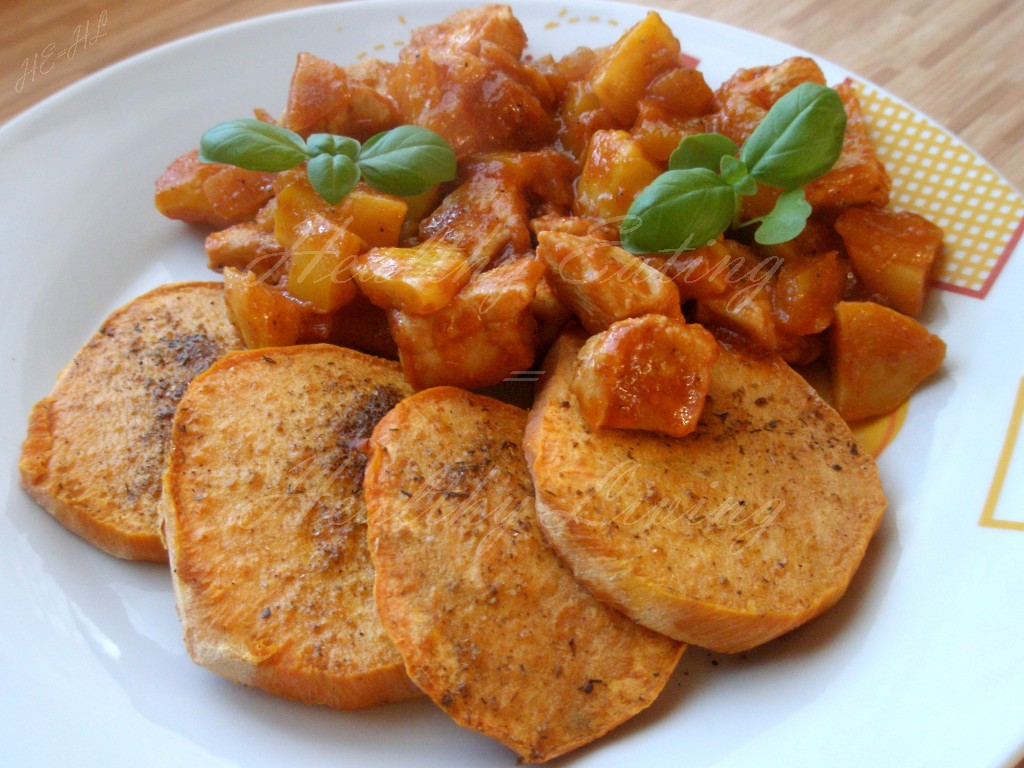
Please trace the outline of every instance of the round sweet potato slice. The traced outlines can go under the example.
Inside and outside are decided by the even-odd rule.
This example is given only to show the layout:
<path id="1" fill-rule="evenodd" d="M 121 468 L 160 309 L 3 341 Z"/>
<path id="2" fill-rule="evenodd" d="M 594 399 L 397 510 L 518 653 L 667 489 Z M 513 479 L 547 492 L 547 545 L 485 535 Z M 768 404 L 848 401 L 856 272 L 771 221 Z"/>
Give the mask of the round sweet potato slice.
<path id="1" fill-rule="evenodd" d="M 160 484 L 174 411 L 189 382 L 224 353 L 242 347 L 225 311 L 223 286 L 215 281 L 166 284 L 138 297 L 112 313 L 62 372 L 50 395 L 39 401 L 32 410 L 20 461 L 22 488 L 65 527 L 107 553 L 125 559 L 166 562 L 168 557 L 159 533 Z"/>
<path id="2" fill-rule="evenodd" d="M 424 391 L 402 402 L 375 428 L 365 482 L 370 548 L 376 571 L 375 595 L 383 624 L 403 655 L 410 677 L 459 724 L 502 741 L 528 762 L 544 762 L 595 739 L 649 705 L 665 685 L 685 646 L 640 626 L 594 598 L 576 582 L 543 537 L 535 517 L 532 485 L 520 445 L 527 412 L 510 405 L 449 386 Z"/>
<path id="3" fill-rule="evenodd" d="M 860 451 L 848 427 L 802 378 L 777 357 L 752 355 L 724 346 L 713 371 L 709 394 L 696 430 L 686 437 L 674 438 L 641 431 L 590 428 L 583 419 L 571 387 L 575 361 L 586 337 L 570 333 L 559 338 L 544 364 L 546 372 L 523 441 L 537 493 L 538 518 L 550 543 L 592 593 L 648 627 L 685 642 L 723 652 L 742 651 L 779 636 L 823 612 L 843 595 L 878 525 L 886 504 L 873 460 Z"/>
<path id="4" fill-rule="evenodd" d="M 362 450 L 376 422 L 397 402 L 410 393 L 396 364 L 328 344 L 242 351 L 229 354 L 193 382 L 178 407 L 164 482 L 165 528 L 176 599 L 187 648 L 194 661 L 231 680 L 305 702 L 346 709 L 361 708 L 420 695 L 405 673 L 402 658 L 381 627 L 373 598 L 373 569 L 367 549 L 362 480 L 366 457 Z"/>

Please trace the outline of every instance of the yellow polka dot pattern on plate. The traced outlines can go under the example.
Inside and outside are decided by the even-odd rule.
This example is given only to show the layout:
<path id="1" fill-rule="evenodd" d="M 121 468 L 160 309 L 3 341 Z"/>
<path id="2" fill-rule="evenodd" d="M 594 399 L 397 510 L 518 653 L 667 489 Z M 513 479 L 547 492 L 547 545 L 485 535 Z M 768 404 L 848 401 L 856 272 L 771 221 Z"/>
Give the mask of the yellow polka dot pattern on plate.
<path id="1" fill-rule="evenodd" d="M 979 298 L 985 297 L 1024 231 L 1024 197 L 970 149 L 945 130 L 886 94 L 869 85 L 850 79 L 857 92 L 880 157 L 893 181 L 891 204 L 896 208 L 910 210 L 925 216 L 945 231 L 944 250 L 934 276 L 936 287 Z"/>

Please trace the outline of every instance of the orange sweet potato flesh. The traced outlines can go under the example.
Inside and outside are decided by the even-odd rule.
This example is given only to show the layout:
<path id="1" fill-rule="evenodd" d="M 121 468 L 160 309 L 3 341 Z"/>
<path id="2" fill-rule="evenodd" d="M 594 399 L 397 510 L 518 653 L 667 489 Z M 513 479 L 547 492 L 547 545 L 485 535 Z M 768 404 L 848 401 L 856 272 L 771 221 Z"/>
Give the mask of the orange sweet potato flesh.
<path id="1" fill-rule="evenodd" d="M 421 695 L 406 675 L 401 657 L 381 626 L 373 598 L 374 573 L 367 546 L 362 484 L 365 456 L 360 448 L 381 416 L 409 392 L 396 364 L 333 346 L 317 344 L 239 352 L 224 358 L 186 393 L 174 419 L 174 436 L 164 480 L 166 534 L 176 599 L 186 645 L 193 661 L 231 680 L 304 702 L 346 709 L 362 708 Z"/>
<path id="2" fill-rule="evenodd" d="M 402 653 L 411 678 L 457 723 L 502 741 L 528 762 L 544 762 L 594 740 L 652 703 L 665 684 L 685 646 L 639 626 L 580 586 L 545 540 L 535 512 L 533 488 L 520 445 L 527 413 L 513 406 L 450 386 L 420 392 L 398 404 L 374 429 L 365 480 L 368 537 L 376 574 L 375 597 L 383 624 Z"/>
<path id="3" fill-rule="evenodd" d="M 572 370 L 584 338 L 566 334 L 554 345 L 543 366 L 547 373 L 533 408 L 524 443 L 536 490 L 539 517 L 549 541 L 587 588 L 640 623 L 679 640 L 725 652 L 741 651 L 772 639 L 816 616 L 836 602 L 846 589 L 881 518 L 886 503 L 873 460 L 860 450 L 848 427 L 799 375 L 776 357 L 753 355 L 724 347 L 713 371 L 709 397 L 696 431 L 679 439 L 638 431 L 591 429 L 584 421 L 571 386 Z"/>
<path id="4" fill-rule="evenodd" d="M 941 366 L 946 350 L 945 343 L 912 318 L 873 302 L 840 302 L 836 308 L 836 317 L 831 329 L 831 362 L 833 394 L 836 409 L 848 422 L 887 414 L 899 407 L 919 385 Z"/>

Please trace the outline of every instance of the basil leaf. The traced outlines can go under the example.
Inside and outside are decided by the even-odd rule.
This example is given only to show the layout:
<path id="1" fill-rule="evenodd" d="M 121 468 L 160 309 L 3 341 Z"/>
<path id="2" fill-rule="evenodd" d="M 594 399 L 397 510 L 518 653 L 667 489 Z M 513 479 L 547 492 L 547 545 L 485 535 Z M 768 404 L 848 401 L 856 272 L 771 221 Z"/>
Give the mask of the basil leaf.
<path id="1" fill-rule="evenodd" d="M 319 133 L 308 136 L 306 144 L 311 155 L 321 154 L 344 155 L 355 161 L 362 147 L 358 141 L 349 137 L 324 133 Z"/>
<path id="2" fill-rule="evenodd" d="M 751 177 L 745 164 L 740 160 L 730 155 L 721 157 L 721 176 L 725 181 L 736 189 L 740 195 L 752 195 L 757 193 L 757 182 Z"/>
<path id="3" fill-rule="evenodd" d="M 457 166 L 454 152 L 441 136 L 427 129 L 417 126 L 401 126 L 371 137 L 363 146 L 357 161 L 360 170 L 367 183 L 384 193 L 406 196 L 420 194 L 434 185 L 454 178 Z"/>
<path id="4" fill-rule="evenodd" d="M 224 122 L 214 126 L 204 133 L 200 142 L 199 159 L 205 162 L 219 162 L 249 170 L 275 172 L 290 169 L 307 159 L 306 144 L 299 135 L 289 130 L 255 119 L 248 118 Z"/>
<path id="5" fill-rule="evenodd" d="M 711 170 L 701 169 L 670 170 L 660 175 L 635 198 L 620 227 L 620 237 L 624 248 L 633 253 L 674 252 L 702 247 L 722 233 L 731 223 L 738 209 L 738 196 L 735 190 Z"/>
<path id="6" fill-rule="evenodd" d="M 359 169 L 351 158 L 343 155 L 319 154 L 307 162 L 307 176 L 314 190 L 329 204 L 335 205 L 352 191 L 359 179 L 360 174 Z"/>
<path id="7" fill-rule="evenodd" d="M 812 211 L 811 205 L 807 202 L 802 188 L 797 188 L 786 192 L 781 195 L 772 211 L 761 219 L 761 223 L 755 233 L 755 242 L 764 245 L 773 245 L 789 241 L 798 235 L 804 228 L 807 219 Z"/>
<path id="8" fill-rule="evenodd" d="M 743 146 L 740 156 L 755 180 L 788 190 L 805 184 L 826 173 L 840 156 L 846 124 L 846 113 L 838 93 L 833 89 L 813 83 L 802 83 L 778 100 L 768 112 Z"/>
<path id="9" fill-rule="evenodd" d="M 669 157 L 668 166 L 669 170 L 683 170 L 693 168 L 705 168 L 712 171 L 719 171 L 722 159 L 727 156 L 735 157 L 739 150 L 733 141 L 724 135 L 715 133 L 688 136 L 682 139 L 677 147 Z"/>

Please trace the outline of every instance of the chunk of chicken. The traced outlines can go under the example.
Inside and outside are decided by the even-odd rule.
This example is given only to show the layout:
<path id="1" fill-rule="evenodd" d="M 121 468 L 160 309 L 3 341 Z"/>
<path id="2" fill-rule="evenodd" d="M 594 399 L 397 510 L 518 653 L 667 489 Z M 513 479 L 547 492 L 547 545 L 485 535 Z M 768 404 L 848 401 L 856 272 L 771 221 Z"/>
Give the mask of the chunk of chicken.
<path id="1" fill-rule="evenodd" d="M 389 88 L 403 122 L 420 125 L 432 129 L 446 139 L 460 160 L 479 152 L 501 149 L 531 149 L 549 143 L 556 135 L 556 126 L 549 112 L 555 101 L 554 92 L 542 74 L 500 45 L 481 39 L 477 51 L 418 46 L 412 45 L 404 49 L 389 79 Z"/>
<path id="2" fill-rule="evenodd" d="M 679 292 L 671 279 L 618 246 L 605 241 L 547 230 L 538 236 L 537 256 L 546 266 L 551 285 L 559 299 L 570 307 L 588 331 L 594 333 L 604 330 L 615 321 L 651 313 L 661 314 L 676 319 L 681 319 Z"/>
<path id="3" fill-rule="evenodd" d="M 578 354 L 573 386 L 584 419 L 594 428 L 607 427 L 652 431 L 683 438 L 697 426 L 710 385 L 712 368 L 720 352 L 713 335 L 702 327 L 660 315 L 650 314 L 613 323 L 608 329 L 589 338 Z"/>
<path id="4" fill-rule="evenodd" d="M 536 288 L 544 272 L 543 265 L 533 258 L 524 258 L 479 274 L 444 308 L 431 314 L 417 315 L 397 310 L 389 312 L 389 323 L 406 379 L 416 390 L 446 384 L 471 389 L 497 384 L 514 372 L 529 369 L 533 363 L 536 351 L 536 322 L 531 310 Z"/>
<path id="5" fill-rule="evenodd" d="M 532 247 L 529 225 L 532 208 L 542 203 L 567 208 L 573 197 L 572 183 L 577 174 L 576 166 L 568 157 L 552 150 L 534 152 L 505 152 L 480 155 L 464 167 L 465 181 L 446 197 L 430 216 L 422 221 L 418 230 L 423 240 L 435 240 L 457 246 L 475 261 L 479 259 L 494 266 L 529 253 Z"/>
<path id="6" fill-rule="evenodd" d="M 772 66 L 762 66 L 739 70 L 719 87 L 715 95 L 721 108 L 715 120 L 715 130 L 727 136 L 740 145 L 750 136 L 775 102 L 795 87 L 805 82 L 812 82 L 825 85 L 825 77 L 817 63 L 812 59 L 805 57 L 792 57 Z"/>

